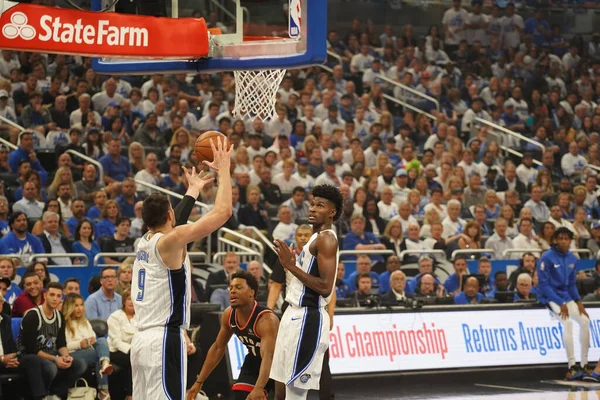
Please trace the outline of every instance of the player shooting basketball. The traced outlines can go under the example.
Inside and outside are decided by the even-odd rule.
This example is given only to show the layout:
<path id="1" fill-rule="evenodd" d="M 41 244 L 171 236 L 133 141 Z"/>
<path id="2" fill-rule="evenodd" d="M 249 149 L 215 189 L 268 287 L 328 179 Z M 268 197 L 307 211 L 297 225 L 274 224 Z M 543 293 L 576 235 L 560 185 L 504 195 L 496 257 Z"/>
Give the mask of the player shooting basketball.
<path id="1" fill-rule="evenodd" d="M 203 366 L 196 382 L 188 393 L 187 400 L 194 400 L 208 377 L 224 356 L 229 341 L 234 333 L 248 350 L 239 377 L 232 388 L 235 394 L 234 400 L 266 400 L 266 396 L 273 386 L 273 382 L 269 378 L 279 323 L 278 319 L 270 309 L 258 305 L 255 299 L 258 292 L 258 281 L 248 272 L 241 271 L 233 274 L 229 287 L 229 295 L 231 306 L 224 311 L 221 318 L 221 327 L 216 340 L 210 348 Z"/>
<path id="2" fill-rule="evenodd" d="M 166 195 L 154 192 L 144 200 L 142 217 L 149 230 L 140 240 L 133 269 L 132 290 L 138 330 L 132 341 L 131 360 L 133 375 L 133 398 L 146 400 L 161 399 L 183 400 L 185 396 L 187 359 L 184 353 L 185 341 L 184 329 L 188 327 L 191 296 L 191 267 L 186 245 L 209 235 L 221 226 L 232 215 L 231 203 L 232 199 L 230 169 L 230 160 L 233 147 L 228 145 L 228 140 L 217 137 L 215 143 L 211 142 L 214 158 L 212 162 L 204 161 L 206 165 L 217 171 L 219 181 L 215 208 L 194 223 L 175 227 L 177 217 Z M 184 169 L 189 185 L 186 195 L 195 200 L 204 186 L 214 179 Z"/>
<path id="3" fill-rule="evenodd" d="M 286 301 L 289 305 L 282 318 L 277 340 L 270 377 L 276 381 L 276 399 L 299 400 L 306 399 L 308 390 L 318 390 L 324 354 L 327 350 L 329 341 L 330 319 L 325 309 L 331 299 L 334 288 L 339 252 L 337 236 L 332 227 L 333 221 L 341 215 L 343 200 L 340 191 L 331 185 L 318 185 L 312 191 L 313 198 L 310 205 L 308 219 L 315 232 L 304 246 L 297 260 L 294 251 L 282 240 L 275 240 L 275 249 L 282 265 L 287 271 L 287 286 Z"/>

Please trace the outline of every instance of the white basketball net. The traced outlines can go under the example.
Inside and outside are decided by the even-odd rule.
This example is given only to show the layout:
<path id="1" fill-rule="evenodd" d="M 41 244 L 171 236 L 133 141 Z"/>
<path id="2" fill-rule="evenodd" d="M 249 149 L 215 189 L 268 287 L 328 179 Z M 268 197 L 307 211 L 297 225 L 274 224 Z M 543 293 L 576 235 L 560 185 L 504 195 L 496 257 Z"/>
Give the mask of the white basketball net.
<path id="1" fill-rule="evenodd" d="M 234 71 L 236 87 L 235 100 L 235 105 L 233 111 L 233 117 L 240 118 L 246 117 L 252 120 L 257 118 L 265 121 L 276 117 L 276 95 L 282 81 L 286 73 L 286 70 L 277 69 L 275 70 L 260 70 Z"/>

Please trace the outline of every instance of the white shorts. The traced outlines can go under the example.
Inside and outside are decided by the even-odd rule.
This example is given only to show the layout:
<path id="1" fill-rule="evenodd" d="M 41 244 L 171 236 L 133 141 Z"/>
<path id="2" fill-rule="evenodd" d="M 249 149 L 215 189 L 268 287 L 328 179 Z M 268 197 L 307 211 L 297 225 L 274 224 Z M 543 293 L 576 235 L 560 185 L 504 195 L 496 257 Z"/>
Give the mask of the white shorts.
<path id="1" fill-rule="evenodd" d="M 289 306 L 282 317 L 279 328 L 270 375 L 271 379 L 300 389 L 311 390 L 318 390 L 324 355 L 329 345 L 330 320 L 325 308 L 299 307 Z"/>
<path id="2" fill-rule="evenodd" d="M 185 400 L 186 392 L 187 362 L 187 356 L 185 338 L 182 330 L 178 328 L 165 328 L 148 329 L 136 333 L 132 340 L 131 349 L 131 358 L 133 385 L 133 400 Z"/>

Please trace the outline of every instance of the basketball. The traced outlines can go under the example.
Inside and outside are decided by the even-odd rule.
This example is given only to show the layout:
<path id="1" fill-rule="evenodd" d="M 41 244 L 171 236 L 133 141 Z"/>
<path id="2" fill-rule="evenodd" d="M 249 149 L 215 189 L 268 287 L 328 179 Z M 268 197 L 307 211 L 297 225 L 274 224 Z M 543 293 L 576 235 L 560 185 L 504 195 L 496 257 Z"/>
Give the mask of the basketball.
<path id="1" fill-rule="evenodd" d="M 213 139 L 213 144 L 217 147 L 217 137 L 221 136 L 222 140 L 227 137 L 220 132 L 214 131 L 209 131 L 200 135 L 196 140 L 194 148 L 197 159 L 200 164 L 204 161 L 213 162 L 213 152 L 210 140 Z"/>

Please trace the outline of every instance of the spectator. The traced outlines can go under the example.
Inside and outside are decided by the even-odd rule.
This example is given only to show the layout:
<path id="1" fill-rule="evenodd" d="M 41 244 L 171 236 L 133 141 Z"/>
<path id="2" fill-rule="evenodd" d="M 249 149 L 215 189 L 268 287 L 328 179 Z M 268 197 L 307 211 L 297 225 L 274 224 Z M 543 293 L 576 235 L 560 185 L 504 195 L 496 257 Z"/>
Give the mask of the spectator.
<path id="1" fill-rule="evenodd" d="M 531 219 L 521 218 L 519 226 L 519 233 L 512 241 L 515 249 L 527 249 L 527 251 L 532 252 L 537 257 L 539 257 L 539 250 L 542 250 L 542 246 L 538 237 L 534 234 L 533 229 L 533 223 Z M 521 257 L 523 254 L 519 255 L 514 253 L 514 257 Z"/>
<path id="2" fill-rule="evenodd" d="M 462 235 L 466 226 L 467 222 L 459 217 L 461 208 L 461 203 L 457 200 L 450 200 L 447 206 L 447 210 L 448 216 L 442 221 L 443 229 L 443 236 L 447 241 L 454 241 L 459 239 Z"/>
<path id="3" fill-rule="evenodd" d="M 16 275 L 16 269 L 13 261 L 11 258 L 4 256 L 0 256 L 0 278 L 4 278 L 8 279 L 9 283 L 4 294 L 4 299 L 8 304 L 12 305 L 17 297 L 23 292 L 20 287 L 14 282 Z"/>
<path id="4" fill-rule="evenodd" d="M 278 212 L 279 222 L 273 231 L 272 238 L 282 240 L 288 242 L 292 242 L 298 225 L 292 222 L 292 212 L 290 208 L 285 205 L 281 205 Z"/>
<path id="5" fill-rule="evenodd" d="M 589 293 L 583 297 L 582 301 L 585 302 L 596 302 L 600 301 L 600 278 L 596 275 L 594 283 L 595 287 L 594 291 L 595 292 Z"/>
<path id="6" fill-rule="evenodd" d="M 567 177 L 572 178 L 577 178 L 581 177 L 588 164 L 587 160 L 584 156 L 580 154 L 579 149 L 577 142 L 573 141 L 574 142 L 569 143 L 568 152 L 562 156 L 561 161 L 561 166 L 563 174 Z"/>
<path id="7" fill-rule="evenodd" d="M 130 355 L 131 343 L 137 329 L 134 321 L 135 311 L 130 291 L 126 290 L 123 294 L 123 304 L 119 306 L 117 310 L 111 313 L 107 320 L 108 326 L 108 342 L 110 353 L 110 359 L 112 364 L 122 370 L 117 374 L 121 379 L 120 385 L 115 385 L 114 392 L 123 395 L 128 399 L 131 399 L 132 393 L 132 375 Z"/>
<path id="8" fill-rule="evenodd" d="M 64 295 L 66 296 L 72 293 L 79 295 L 81 294 L 80 287 L 80 281 L 76 278 L 67 278 L 64 283 Z"/>
<path id="9" fill-rule="evenodd" d="M 246 191 L 247 192 L 246 197 L 247 203 L 240 207 L 238 214 L 239 224 L 245 226 L 254 226 L 260 230 L 266 231 L 268 228 L 268 213 L 260 202 L 260 188 L 255 185 L 248 185 Z"/>
<path id="10" fill-rule="evenodd" d="M 267 167 L 263 167 L 260 172 L 260 177 L 261 181 L 258 185 L 261 191 L 261 198 L 266 206 L 275 205 L 281 204 L 282 200 L 281 192 L 279 187 L 271 182 L 271 170 Z"/>
<path id="11" fill-rule="evenodd" d="M 373 233 L 365 232 L 365 219 L 363 215 L 354 214 L 351 218 L 351 231 L 346 236 L 343 241 L 343 250 L 385 250 L 385 245 L 381 244 L 378 238 Z M 372 257 L 374 262 L 382 262 L 384 257 L 377 255 Z"/>
<path id="12" fill-rule="evenodd" d="M 75 242 L 72 245 L 72 251 L 76 253 L 83 253 L 87 255 L 88 266 L 95 266 L 94 259 L 96 254 L 100 253 L 100 248 L 97 242 L 93 240 L 94 236 L 94 224 L 90 221 L 86 219 L 80 221 L 75 230 L 74 235 Z M 98 261 L 99 264 L 104 264 L 104 259 L 100 258 Z"/>
<path id="13" fill-rule="evenodd" d="M 85 371 L 86 363 L 70 356 L 66 344 L 64 321 L 62 314 L 55 309 L 62 303 L 63 287 L 59 283 L 53 282 L 48 285 L 47 300 L 40 306 L 32 308 L 23 319 L 21 323 L 21 330 L 18 338 L 19 362 L 26 373 L 32 395 L 37 399 L 48 395 L 66 399 L 68 390 Z"/>
<path id="14" fill-rule="evenodd" d="M 480 282 L 480 291 L 486 298 L 489 297 L 489 293 L 493 291 L 495 286 L 493 278 L 491 276 L 492 264 L 489 258 L 484 256 L 479 259 L 478 266 L 478 274 L 484 276 L 483 282 Z"/>
<path id="15" fill-rule="evenodd" d="M 273 177 L 272 182 L 275 186 L 279 187 L 282 194 L 290 195 L 293 191 L 300 183 L 293 175 L 295 164 L 292 159 L 287 159 L 282 161 L 283 172 L 277 174 Z"/>
<path id="16" fill-rule="evenodd" d="M 508 259 L 512 259 L 514 253 L 503 253 L 507 250 L 510 250 L 514 248 L 513 242 L 507 235 L 507 231 L 508 227 L 507 222 L 504 218 L 500 217 L 496 219 L 495 226 L 494 234 L 485 242 L 485 247 L 494 250 L 494 259 L 501 260 Z"/>
<path id="17" fill-rule="evenodd" d="M 106 321 L 109 317 L 113 313 L 122 307 L 122 296 L 115 292 L 117 275 L 115 269 L 111 267 L 104 267 L 101 272 L 101 289 L 89 295 L 85 302 L 86 313 L 90 319 L 101 319 Z"/>
<path id="18" fill-rule="evenodd" d="M 347 298 L 351 291 L 350 285 L 348 285 L 344 279 L 345 275 L 345 267 L 343 263 L 339 262 L 337 267 L 335 285 L 336 295 L 336 299 L 342 299 Z"/>
<path id="19" fill-rule="evenodd" d="M 147 115 L 143 125 L 139 127 L 134 136 L 133 140 L 140 143 L 145 147 L 165 148 L 166 144 L 166 141 L 163 133 L 160 132 L 157 125 L 158 119 L 157 115 L 153 112 L 152 112 Z M 110 153 L 110 147 L 109 150 Z"/>
<path id="20" fill-rule="evenodd" d="M 117 285 L 115 289 L 115 292 L 121 295 L 127 290 L 131 290 L 132 272 L 133 263 L 134 257 L 128 257 L 122 262 L 117 271 L 118 281 Z"/>
<path id="21" fill-rule="evenodd" d="M 57 129 L 56 123 L 52 122 L 52 118 L 48 109 L 42 106 L 42 94 L 36 91 L 29 94 L 29 104 L 22 109 L 21 116 L 21 122 L 26 129 L 36 129 L 37 127 L 41 127 L 46 131 Z M 47 143 L 53 147 L 57 144 L 55 143 Z M 40 143 L 40 147 L 45 147 Z"/>
<path id="22" fill-rule="evenodd" d="M 376 272 L 372 271 L 371 258 L 367 255 L 363 254 L 357 256 L 356 271 L 351 274 L 346 278 L 346 282 L 353 290 L 357 288 L 358 281 L 357 281 L 359 274 L 366 273 L 371 277 L 369 288 L 370 289 L 372 288 L 379 289 L 380 285 L 379 276 Z"/>
<path id="23" fill-rule="evenodd" d="M 535 293 L 532 293 L 532 289 L 533 281 L 531 276 L 527 273 L 522 273 L 517 277 L 517 282 L 514 299 L 514 302 L 525 300 L 537 300 Z"/>
<path id="24" fill-rule="evenodd" d="M 105 203 L 100 216 L 101 220 L 96 224 L 96 239 L 98 239 L 106 237 L 110 237 L 114 235 L 117 221 L 121 216 L 118 204 L 115 200 L 109 200 L 105 202 Z"/>
<path id="25" fill-rule="evenodd" d="M 408 227 L 407 233 L 402 242 L 400 248 L 401 252 L 409 250 L 423 251 L 428 250 L 423 241 L 420 240 L 419 233 L 420 229 L 418 223 L 410 223 Z M 411 253 L 413 254 L 406 254 L 401 261 L 405 264 L 414 263 L 418 262 L 419 254 Z"/>
<path id="26" fill-rule="evenodd" d="M 356 290 L 347 297 L 354 299 L 355 306 L 366 306 L 371 303 L 369 303 L 368 299 L 371 295 L 372 283 L 372 279 L 368 272 L 362 272 L 357 275 L 356 280 Z"/>
<path id="27" fill-rule="evenodd" d="M 120 211 L 120 215 L 129 218 L 135 217 L 134 208 L 135 204 L 140 200 L 136 194 L 137 189 L 135 180 L 132 178 L 125 178 L 121 185 L 121 194 L 115 200 L 119 206 Z"/>
<path id="28" fill-rule="evenodd" d="M 325 167 L 324 172 L 317 176 L 315 181 L 315 185 L 319 185 L 328 184 L 336 187 L 340 185 L 341 181 L 340 177 L 336 173 L 336 161 L 332 158 L 328 157 L 325 163 Z"/>
<path id="29" fill-rule="evenodd" d="M 0 374 L 12 373 L 19 368 L 19 362 L 17 352 L 18 350 L 13 335 L 10 313 L 8 315 L 3 311 L 7 308 L 10 309 L 9 304 L 0 298 L 0 302 L 3 303 L 2 311 L 2 316 L 0 320 L 0 343 L 2 350 L 2 355 L 0 359 Z M 3 285 L 10 286 L 10 281 L 8 278 L 0 277 L 0 288 Z M 3 297 L 6 293 L 6 287 L 0 290 L 0 296 Z"/>
<path id="30" fill-rule="evenodd" d="M 440 293 L 444 294 L 443 293 L 443 287 L 436 282 L 436 278 L 431 274 L 427 273 L 422 275 L 422 276 L 417 283 L 415 289 L 415 297 L 441 297 Z"/>
<path id="31" fill-rule="evenodd" d="M 35 272 L 38 276 L 42 282 L 43 289 L 47 288 L 47 286 L 50 282 L 50 277 L 49 272 L 47 266 L 46 259 L 41 258 L 36 261 L 36 259 L 28 265 L 25 270 L 25 273 L 30 272 Z"/>
<path id="32" fill-rule="evenodd" d="M 445 47 L 451 54 L 458 49 L 459 43 L 464 39 L 466 39 L 467 25 L 469 18 L 468 12 L 462 8 L 460 0 L 453 0 L 451 8 L 445 11 L 442 21 L 445 35 L 445 41 L 444 43 Z"/>
<path id="33" fill-rule="evenodd" d="M 401 265 L 400 260 L 397 255 L 392 255 L 387 258 L 386 263 L 386 271 L 382 272 L 379 276 L 380 289 L 378 293 L 382 294 L 386 293 L 390 291 L 390 277 L 393 273 L 395 271 L 399 270 Z"/>
<path id="34" fill-rule="evenodd" d="M 451 296 L 455 296 L 463 290 L 463 277 L 469 274 L 466 259 L 461 256 L 457 256 L 453 262 L 454 273 L 448 277 L 444 284 L 445 288 Z"/>
<path id="35" fill-rule="evenodd" d="M 406 275 L 401 270 L 396 270 L 391 273 L 388 280 L 387 285 L 391 289 L 381 297 L 382 304 L 390 306 L 393 305 L 404 305 L 406 300 L 410 296 L 405 292 L 406 282 Z"/>
<path id="36" fill-rule="evenodd" d="M 107 185 L 116 181 L 121 182 L 127 177 L 132 176 L 131 167 L 127 158 L 121 155 L 121 142 L 117 139 L 110 139 L 108 146 L 108 154 L 100 158 L 99 161 L 102 165 L 104 170 L 104 181 Z"/>
<path id="37" fill-rule="evenodd" d="M 162 177 L 157 167 L 158 163 L 158 156 L 154 153 L 151 152 L 146 154 L 145 163 L 145 169 L 136 173 L 135 178 L 136 181 L 142 181 L 156 186 L 160 186 L 162 181 Z M 141 185 L 138 191 L 147 195 L 151 194 L 154 190 L 147 186 Z"/>
<path id="38" fill-rule="evenodd" d="M 13 212 L 21 212 L 26 214 L 30 218 L 40 218 L 42 215 L 42 211 L 44 207 L 44 203 L 38 200 L 37 199 L 39 193 L 38 188 L 34 182 L 25 182 L 23 186 L 23 198 L 15 203 L 14 202 L 13 208 Z"/>
<path id="39" fill-rule="evenodd" d="M 516 290 L 518 276 L 524 273 L 529 274 L 532 278 L 535 273 L 537 259 L 533 253 L 524 253 L 520 259 L 519 268 L 511 273 L 509 280 L 510 284 L 509 288 L 512 290 Z"/>
<path id="40" fill-rule="evenodd" d="M 134 253 L 134 238 L 128 237 L 131 223 L 127 217 L 119 217 L 116 222 L 116 227 L 114 235 L 105 239 L 102 244 L 102 252 L 111 253 Z M 105 263 L 118 266 L 127 257 L 121 256 L 108 257 L 107 256 L 103 258 Z"/>
<path id="41" fill-rule="evenodd" d="M 84 167 L 83 172 L 83 178 L 75 183 L 75 191 L 77 194 L 77 198 L 84 201 L 86 209 L 90 208 L 93 204 L 96 192 L 100 191 L 104 187 L 103 183 L 97 181 L 97 175 L 96 168 L 93 164 L 89 164 Z"/>
<path id="42" fill-rule="evenodd" d="M 291 198 L 285 201 L 282 205 L 285 205 L 289 207 L 292 213 L 292 220 L 297 223 L 301 219 L 303 220 L 308 218 L 309 203 L 305 200 L 306 190 L 303 186 L 296 186 L 293 190 Z"/>
<path id="43" fill-rule="evenodd" d="M 225 285 L 225 287 L 228 287 L 230 281 L 230 277 L 238 270 L 240 269 L 238 256 L 234 252 L 229 252 L 223 256 L 223 269 L 211 273 L 208 277 L 206 283 L 206 290 L 208 298 L 210 298 L 213 290 L 215 289 L 214 286 L 220 286 Z"/>
<path id="44" fill-rule="evenodd" d="M 454 303 L 458 305 L 479 304 L 484 298 L 483 294 L 479 292 L 479 280 L 475 277 L 467 277 L 464 281 L 464 290 L 458 294 L 454 296 Z"/>
<path id="45" fill-rule="evenodd" d="M 465 190 L 465 207 L 469 208 L 477 204 L 485 204 L 485 198 L 486 188 L 482 187 L 481 182 L 481 178 L 478 172 L 472 172 L 469 178 L 469 182 L 468 186 Z"/>
<path id="46" fill-rule="evenodd" d="M 548 207 L 544 201 L 542 201 L 543 193 L 542 188 L 537 184 L 532 184 L 530 192 L 531 196 L 529 200 L 523 206 L 530 208 L 532 215 L 536 222 L 547 222 L 550 216 L 550 211 Z"/>
<path id="47" fill-rule="evenodd" d="M 27 311 L 44 303 L 45 299 L 45 294 L 42 290 L 42 281 L 34 271 L 25 273 L 22 279 L 24 291 L 16 298 L 12 305 L 12 317 L 22 317 Z"/>
<path id="48" fill-rule="evenodd" d="M 4 236 L 0 241 L 0 254 L 9 254 L 20 258 L 23 264 L 29 262 L 29 257 L 33 254 L 40 254 L 45 252 L 39 239 L 27 231 L 28 220 L 25 213 L 16 211 L 9 217 L 9 225 L 11 228 L 11 232 Z"/>
<path id="49" fill-rule="evenodd" d="M 402 228 L 402 234 L 405 235 L 407 234 L 410 224 L 414 223 L 418 223 L 415 217 L 411 215 L 411 207 L 408 201 L 401 201 L 398 207 L 398 215 L 392 218 L 392 220 L 397 220 L 401 222 Z"/>
<path id="50" fill-rule="evenodd" d="M 78 359 L 84 363 L 86 367 L 84 370 L 88 369 L 94 365 L 95 368 L 100 399 L 109 399 L 108 386 L 108 376 L 113 372 L 114 368 L 110 363 L 110 354 L 107 341 L 104 337 L 98 338 L 95 333 L 90 323 L 86 318 L 84 306 L 84 299 L 78 294 L 72 293 L 67 295 L 62 306 L 62 312 L 64 316 L 65 324 L 65 332 L 66 346 L 70 354 L 74 359 Z"/>
<path id="51" fill-rule="evenodd" d="M 59 233 L 59 216 L 57 213 L 50 211 L 46 211 L 43 216 L 42 219 L 44 227 L 44 233 L 38 236 L 38 237 L 43 247 L 45 253 L 49 254 L 52 253 L 58 254 L 59 253 L 72 253 L 71 243 Z M 64 256 L 57 256 L 49 259 L 49 263 L 61 266 L 68 266 L 72 265 L 71 259 Z"/>
<path id="52" fill-rule="evenodd" d="M 383 232 L 381 239 L 381 241 L 384 245 L 386 249 L 394 251 L 395 255 L 398 257 L 401 251 L 401 246 L 403 241 L 402 226 L 399 220 L 395 219 L 388 222 Z"/>

